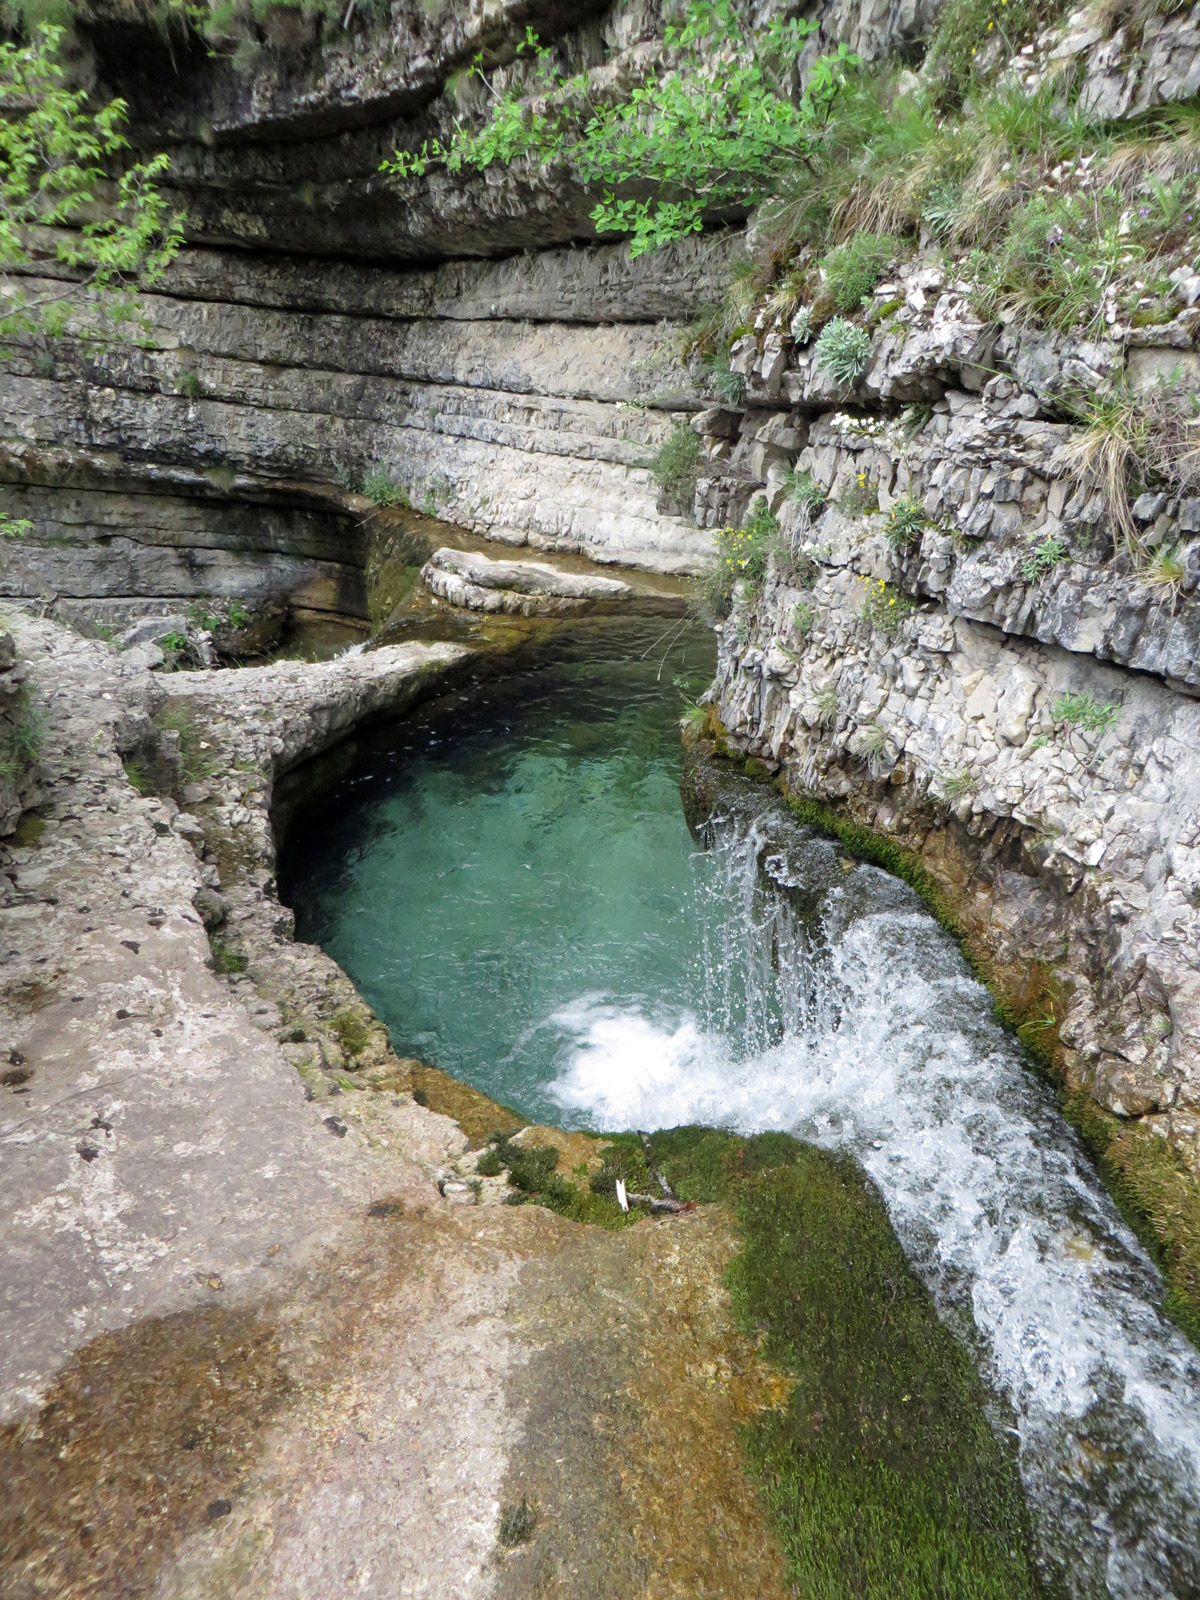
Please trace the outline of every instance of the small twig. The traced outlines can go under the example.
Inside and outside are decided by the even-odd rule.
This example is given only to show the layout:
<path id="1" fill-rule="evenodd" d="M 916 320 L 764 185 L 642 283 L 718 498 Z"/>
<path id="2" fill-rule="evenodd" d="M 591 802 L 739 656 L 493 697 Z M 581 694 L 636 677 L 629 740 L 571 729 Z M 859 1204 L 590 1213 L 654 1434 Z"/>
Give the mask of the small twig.
<path id="1" fill-rule="evenodd" d="M 673 1191 L 662 1172 L 650 1164 L 652 1153 L 652 1146 L 648 1135 L 639 1131 L 639 1136 L 647 1161 L 647 1166 L 651 1173 L 658 1183 L 667 1199 L 674 1200 Z"/>

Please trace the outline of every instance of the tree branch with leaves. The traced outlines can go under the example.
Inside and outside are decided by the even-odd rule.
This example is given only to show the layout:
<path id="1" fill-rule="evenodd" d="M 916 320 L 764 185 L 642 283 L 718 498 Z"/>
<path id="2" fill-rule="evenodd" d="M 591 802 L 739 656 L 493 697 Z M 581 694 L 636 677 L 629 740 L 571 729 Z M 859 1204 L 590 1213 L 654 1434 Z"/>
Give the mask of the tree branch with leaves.
<path id="1" fill-rule="evenodd" d="M 136 304 L 129 286 L 156 282 L 177 253 L 183 240 L 183 216 L 173 211 L 156 185 L 170 164 L 165 153 L 121 167 L 121 154 L 130 147 L 124 132 L 128 106 L 119 98 L 92 112 L 86 92 L 68 88 L 60 58 L 63 29 L 44 24 L 27 44 L 0 43 L 0 337 L 26 331 L 62 332 L 72 302 L 89 291 L 99 293 L 112 321 L 129 320 Z M 52 288 L 31 288 L 47 237 L 53 240 L 55 259 L 71 273 Z"/>
<path id="2" fill-rule="evenodd" d="M 421 177 L 437 166 L 451 172 L 531 161 L 544 167 L 564 166 L 599 194 L 590 216 L 598 232 L 630 235 L 633 256 L 702 230 L 706 213 L 752 208 L 775 193 L 781 180 L 811 157 L 837 95 L 860 60 L 844 48 L 814 61 L 800 95 L 792 87 L 804 46 L 819 24 L 805 20 L 775 20 L 757 33 L 746 25 L 734 0 L 691 0 L 664 30 L 662 69 L 619 98 L 597 94 L 587 73 L 565 76 L 554 67 L 553 54 L 529 29 L 518 53 L 535 63 L 535 89 L 530 96 L 514 90 L 494 95 L 486 125 L 474 131 L 458 120 L 448 141 L 427 141 L 418 152 L 397 151 L 380 168 L 397 179 Z M 487 83 L 482 57 L 476 57 L 473 73 Z M 650 195 L 628 194 L 629 187 L 654 190 Z"/>

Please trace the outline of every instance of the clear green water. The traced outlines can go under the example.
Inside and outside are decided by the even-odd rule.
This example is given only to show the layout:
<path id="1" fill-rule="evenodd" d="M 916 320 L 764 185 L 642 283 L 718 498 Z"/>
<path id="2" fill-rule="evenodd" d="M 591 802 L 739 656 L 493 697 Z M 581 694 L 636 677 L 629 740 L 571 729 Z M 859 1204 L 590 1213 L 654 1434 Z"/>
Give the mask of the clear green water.
<path id="1" fill-rule="evenodd" d="M 696 695 L 711 680 L 716 654 L 709 630 L 652 619 L 617 623 L 580 624 L 516 673 L 472 691 L 469 705 L 438 708 L 379 737 L 315 816 L 309 814 L 283 865 L 284 892 L 296 909 L 298 937 L 321 945 L 345 968 L 388 1027 L 397 1050 L 439 1066 L 532 1117 L 559 1120 L 563 1111 L 546 1097 L 574 1037 L 568 1024 L 573 1007 L 618 1008 L 666 1025 L 693 1008 L 701 979 L 698 923 L 690 913 L 695 851 L 679 800 L 681 694 Z"/>

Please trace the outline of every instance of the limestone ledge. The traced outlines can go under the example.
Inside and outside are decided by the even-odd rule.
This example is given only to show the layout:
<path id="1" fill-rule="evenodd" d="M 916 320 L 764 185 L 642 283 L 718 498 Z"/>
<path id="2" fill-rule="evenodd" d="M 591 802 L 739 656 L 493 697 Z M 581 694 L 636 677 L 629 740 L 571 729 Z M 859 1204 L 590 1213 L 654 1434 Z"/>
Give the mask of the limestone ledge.
<path id="1" fill-rule="evenodd" d="M 1142 392 L 1162 381 L 1184 397 L 1200 392 L 1200 356 L 1194 343 L 1200 312 L 1183 304 L 1175 320 L 1154 329 L 1114 329 L 1103 339 L 1068 338 L 1021 327 L 984 326 L 970 309 L 965 291 L 939 260 L 918 260 L 876 294 L 901 308 L 877 332 L 869 366 L 857 383 L 838 385 L 823 374 L 812 348 L 777 328 L 741 340 L 733 359 L 748 381 L 745 409 L 712 408 L 692 420 L 721 476 L 700 476 L 694 518 L 710 526 L 739 522 L 756 492 L 778 517 L 784 534 L 814 560 L 898 583 L 912 595 L 937 601 L 948 614 L 1161 677 L 1190 691 L 1200 688 L 1200 492 L 1171 491 L 1141 495 L 1131 508 L 1143 554 L 1133 560 L 1099 484 L 1070 463 L 1070 447 L 1082 431 L 1067 409 L 1072 397 L 1122 379 Z M 899 546 L 888 538 L 888 513 L 899 500 L 918 506 L 919 524 Z M 826 500 L 823 508 L 804 507 L 791 493 L 792 474 L 809 475 Z M 1166 586 L 1151 571 L 1155 552 L 1167 552 L 1178 566 L 1178 579 Z"/>
<path id="2" fill-rule="evenodd" d="M 0 1140 L 4 1143 L 7 1264 L 0 1365 L 0 1414 L 10 1415 L 33 1400 L 73 1348 L 139 1318 L 272 1290 L 355 1221 L 380 1189 L 434 1204 L 436 1179 L 466 1144 L 455 1125 L 399 1095 L 362 1095 L 309 1109 L 283 1037 L 295 1024 L 293 990 L 269 1000 L 251 979 L 215 970 L 204 920 L 248 942 L 256 931 L 282 969 L 294 951 L 314 1026 L 354 991 L 321 952 L 285 943 L 291 920 L 274 895 L 267 800 L 274 772 L 337 739 L 353 721 L 408 705 L 465 657 L 461 647 L 408 645 L 318 667 L 291 663 L 254 672 L 180 675 L 190 694 L 169 704 L 218 707 L 221 732 L 164 714 L 165 690 L 135 657 L 18 612 L 7 621 L 44 724 L 42 803 L 30 826 L 0 847 L 0 1048 L 6 1071 Z M 207 824 L 166 798 L 137 792 L 121 763 L 131 761 L 143 778 L 177 764 L 182 725 L 222 797 Z M 232 853 L 221 867 L 205 843 L 205 826 L 220 825 Z M 375 1065 L 395 1064 L 376 1026 Z"/>

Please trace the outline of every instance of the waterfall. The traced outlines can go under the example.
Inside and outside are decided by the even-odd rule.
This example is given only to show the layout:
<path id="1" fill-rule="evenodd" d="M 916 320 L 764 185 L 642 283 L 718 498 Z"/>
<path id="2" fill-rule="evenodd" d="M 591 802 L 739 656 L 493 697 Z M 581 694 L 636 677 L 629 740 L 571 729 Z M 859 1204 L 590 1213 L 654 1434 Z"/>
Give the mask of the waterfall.
<path id="1" fill-rule="evenodd" d="M 855 1153 L 879 1186 L 906 1251 L 945 1319 L 970 1344 L 985 1375 L 1006 1404 L 995 1425 L 1016 1428 L 1022 1474 L 1034 1516 L 1042 1571 L 1056 1590 L 1083 1598 L 1200 1595 L 1200 1357 L 1157 1307 L 1163 1289 L 1156 1269 L 1119 1215 L 1047 1088 L 1028 1067 L 957 948 L 905 885 L 873 868 L 845 860 L 838 846 L 795 823 L 777 806 L 762 812 L 761 792 L 749 807 L 736 803 L 708 825 L 708 849 L 697 856 L 694 912 L 703 927 L 695 990 L 669 1018 L 592 996 L 555 1013 L 563 1044 L 552 1097 L 567 1116 L 599 1128 L 657 1128 L 699 1121 L 753 1132 L 778 1128 Z"/>

